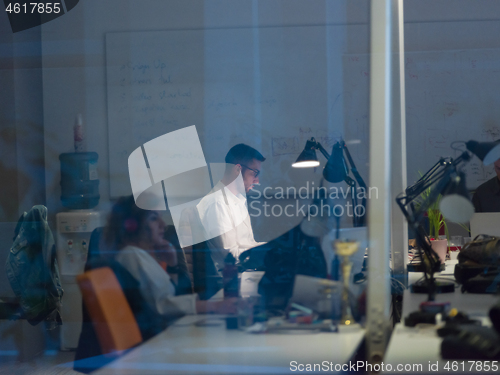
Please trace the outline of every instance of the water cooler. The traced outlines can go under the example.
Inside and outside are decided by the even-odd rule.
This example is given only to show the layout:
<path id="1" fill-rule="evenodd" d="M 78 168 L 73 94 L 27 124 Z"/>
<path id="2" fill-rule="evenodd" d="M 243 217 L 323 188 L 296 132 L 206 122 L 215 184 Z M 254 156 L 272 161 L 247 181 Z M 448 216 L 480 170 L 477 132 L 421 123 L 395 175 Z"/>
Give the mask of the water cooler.
<path id="1" fill-rule="evenodd" d="M 71 350 L 77 347 L 81 330 L 82 318 L 82 297 L 75 277 L 83 272 L 86 260 L 91 233 L 95 228 L 103 226 L 102 219 L 103 215 L 99 212 L 91 210 L 74 210 L 56 214 L 57 240 L 57 255 L 62 285 L 64 292 L 62 303 L 61 314 L 63 323 L 61 327 L 61 350 Z"/>
<path id="2" fill-rule="evenodd" d="M 76 281 L 76 276 L 84 271 L 92 231 L 96 228 L 103 226 L 103 214 L 92 209 L 98 204 L 100 197 L 98 188 L 99 182 L 97 171 L 98 154 L 94 152 L 76 152 L 72 153 L 64 153 L 59 156 L 61 164 L 61 202 L 68 211 L 56 213 L 57 245 L 57 255 L 62 287 L 64 291 L 61 312 L 62 321 L 61 332 L 61 350 L 71 350 L 77 347 L 82 325 L 82 297 Z M 75 131 L 75 150 L 79 149 L 77 145 L 77 136 L 81 134 Z"/>

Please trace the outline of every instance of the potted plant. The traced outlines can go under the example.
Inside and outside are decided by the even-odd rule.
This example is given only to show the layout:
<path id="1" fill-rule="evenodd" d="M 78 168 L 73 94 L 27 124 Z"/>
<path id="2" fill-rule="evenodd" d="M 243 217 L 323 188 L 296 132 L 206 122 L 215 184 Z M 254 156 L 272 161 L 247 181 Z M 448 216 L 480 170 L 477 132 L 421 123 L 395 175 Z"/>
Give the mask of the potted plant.
<path id="1" fill-rule="evenodd" d="M 445 261 L 448 248 L 448 241 L 449 237 L 448 228 L 445 220 L 439 208 L 439 204 L 442 198 L 441 193 L 436 200 L 436 201 L 431 204 L 427 211 L 427 215 L 429 223 L 429 235 L 431 242 L 431 246 L 434 251 L 439 257 L 442 264 Z M 421 194 L 422 202 L 423 202 L 428 198 L 431 193 L 431 189 L 430 187 Z M 447 239 L 439 239 L 439 233 L 442 227 L 443 228 Z"/>
<path id="2" fill-rule="evenodd" d="M 434 203 L 430 207 L 427 212 L 429 223 L 429 234 L 431 241 L 431 246 L 433 250 L 437 253 L 442 263 L 444 263 L 448 249 L 448 243 L 449 235 L 447 225 L 445 220 L 439 208 L 439 203 L 441 199 L 441 195 L 439 195 L 438 200 Z M 439 239 L 439 233 L 443 226 L 446 237 L 445 239 Z"/>

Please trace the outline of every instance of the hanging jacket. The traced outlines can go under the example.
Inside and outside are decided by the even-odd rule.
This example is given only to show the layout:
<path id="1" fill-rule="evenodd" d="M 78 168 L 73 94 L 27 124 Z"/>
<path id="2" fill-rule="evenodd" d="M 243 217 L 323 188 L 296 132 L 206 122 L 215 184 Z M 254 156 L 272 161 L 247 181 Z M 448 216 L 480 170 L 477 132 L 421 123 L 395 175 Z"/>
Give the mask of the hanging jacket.
<path id="1" fill-rule="evenodd" d="M 6 272 L 13 291 L 20 300 L 20 304 L 22 311 L 22 317 L 27 319 L 30 324 L 35 325 L 44 320 L 48 329 L 52 329 L 61 324 L 60 309 L 63 292 L 61 286 L 56 256 L 54 239 L 47 221 L 47 208 L 41 205 L 33 207 L 29 212 L 22 215 L 16 227 L 14 241 L 6 262 Z"/>

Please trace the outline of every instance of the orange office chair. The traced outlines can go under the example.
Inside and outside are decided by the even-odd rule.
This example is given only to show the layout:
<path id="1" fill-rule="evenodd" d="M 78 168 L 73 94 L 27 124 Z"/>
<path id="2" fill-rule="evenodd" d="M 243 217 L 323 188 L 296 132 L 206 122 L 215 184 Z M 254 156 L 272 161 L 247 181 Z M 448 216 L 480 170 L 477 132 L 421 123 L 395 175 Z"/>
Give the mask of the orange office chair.
<path id="1" fill-rule="evenodd" d="M 128 303 L 121 287 L 113 271 L 108 267 L 104 267 L 88 271 L 83 274 L 77 276 L 77 281 L 79 285 L 85 305 L 88 311 L 95 329 L 101 348 L 103 354 L 107 354 L 128 349 L 142 342 L 142 336 L 132 311 Z"/>

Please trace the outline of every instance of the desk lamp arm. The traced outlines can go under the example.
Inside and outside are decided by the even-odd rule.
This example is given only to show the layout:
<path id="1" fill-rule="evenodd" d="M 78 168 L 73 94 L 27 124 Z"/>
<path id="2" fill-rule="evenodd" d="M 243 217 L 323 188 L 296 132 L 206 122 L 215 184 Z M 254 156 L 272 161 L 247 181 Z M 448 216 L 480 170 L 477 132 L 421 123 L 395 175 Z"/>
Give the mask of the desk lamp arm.
<path id="1" fill-rule="evenodd" d="M 447 175 L 445 180 L 448 180 L 451 175 L 456 172 L 460 164 L 468 162 L 471 158 L 470 152 L 465 151 L 455 160 L 452 159 L 448 161 L 446 159 L 442 158 L 427 172 L 415 183 L 405 189 L 405 193 L 398 198 L 396 200 L 401 209 L 403 209 L 401 205 L 407 206 L 409 204 L 421 195 L 421 193 L 433 185 Z M 444 168 L 438 171 L 439 167 L 444 167 Z M 438 193 L 434 199 L 438 197 Z M 427 209 L 429 207 L 426 207 L 424 213 Z"/>
<path id="2" fill-rule="evenodd" d="M 316 141 L 314 137 L 310 139 L 312 140 L 310 141 L 314 142 L 314 144 L 315 148 L 321 152 L 323 154 L 327 161 L 330 159 L 330 155 L 321 144 L 317 141 Z"/>
<path id="3" fill-rule="evenodd" d="M 341 145 L 348 160 L 349 165 L 352 172 L 359 186 L 365 189 L 366 191 L 367 186 L 357 169 L 349 151 L 344 141 L 343 140 Z"/>
<path id="4" fill-rule="evenodd" d="M 413 198 L 407 201 L 408 202 L 414 199 L 443 176 L 444 172 L 446 169 L 439 171 L 440 167 L 445 167 L 450 166 L 456 169 L 460 164 L 468 162 L 471 158 L 471 154 L 465 150 L 459 157 L 454 160 L 450 158 L 440 158 L 438 162 L 417 181 L 412 185 L 406 188 L 405 191 L 405 195 Z M 423 183 L 425 186 L 423 187 Z"/>
<path id="5" fill-rule="evenodd" d="M 419 195 L 426 188 L 422 189 L 422 184 L 427 184 L 432 177 L 436 177 L 435 175 L 441 167 L 446 166 L 449 161 L 444 158 L 440 158 L 438 162 L 429 170 L 418 180 L 412 185 L 406 188 L 405 193 L 409 195 L 413 196 L 417 190 L 421 190 L 416 194 Z"/>
<path id="6" fill-rule="evenodd" d="M 350 169 L 360 188 L 364 189 L 365 195 L 362 199 L 362 205 L 364 209 L 365 215 L 358 217 L 355 221 L 355 226 L 358 227 L 365 226 L 366 220 L 366 194 L 367 186 L 363 179 L 359 173 L 349 151 L 344 141 L 342 141 L 341 146 L 347 158 L 349 165 Z M 347 176 L 346 181 L 354 190 L 355 184 L 351 178 Z M 353 195 L 353 206 L 357 205 L 357 200 L 355 200 Z"/>

